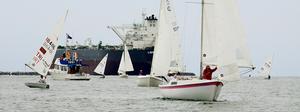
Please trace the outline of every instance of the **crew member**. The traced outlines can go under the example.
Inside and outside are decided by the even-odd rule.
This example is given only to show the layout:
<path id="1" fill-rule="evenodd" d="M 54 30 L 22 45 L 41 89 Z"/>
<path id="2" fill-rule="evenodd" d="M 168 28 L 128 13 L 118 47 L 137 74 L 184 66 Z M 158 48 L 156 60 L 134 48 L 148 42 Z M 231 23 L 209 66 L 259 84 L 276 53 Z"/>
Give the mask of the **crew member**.
<path id="1" fill-rule="evenodd" d="M 203 78 L 201 79 L 211 80 L 212 78 L 212 73 L 216 71 L 217 69 L 217 67 L 216 67 L 213 69 L 212 70 L 208 64 L 203 72 Z"/>

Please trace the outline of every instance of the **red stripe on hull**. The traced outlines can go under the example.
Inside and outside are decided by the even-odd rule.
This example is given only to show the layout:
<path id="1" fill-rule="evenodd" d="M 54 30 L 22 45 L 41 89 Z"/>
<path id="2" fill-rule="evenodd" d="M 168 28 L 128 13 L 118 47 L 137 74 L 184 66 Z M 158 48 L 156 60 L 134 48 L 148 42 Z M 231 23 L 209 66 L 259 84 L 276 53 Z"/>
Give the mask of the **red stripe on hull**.
<path id="1" fill-rule="evenodd" d="M 159 87 L 162 89 L 171 89 L 186 88 L 198 87 L 203 86 L 209 86 L 213 85 L 217 86 L 222 85 L 223 87 L 223 83 L 221 82 L 207 82 L 205 83 L 188 84 L 184 85 L 171 86 Z"/>

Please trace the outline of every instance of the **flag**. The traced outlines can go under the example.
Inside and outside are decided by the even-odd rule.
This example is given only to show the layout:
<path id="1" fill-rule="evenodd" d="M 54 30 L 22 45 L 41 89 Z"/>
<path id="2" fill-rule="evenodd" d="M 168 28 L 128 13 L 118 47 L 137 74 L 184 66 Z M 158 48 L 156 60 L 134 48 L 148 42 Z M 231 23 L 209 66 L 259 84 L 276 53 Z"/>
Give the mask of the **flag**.
<path id="1" fill-rule="evenodd" d="M 68 34 L 66 32 L 67 39 L 72 39 L 72 37 Z"/>

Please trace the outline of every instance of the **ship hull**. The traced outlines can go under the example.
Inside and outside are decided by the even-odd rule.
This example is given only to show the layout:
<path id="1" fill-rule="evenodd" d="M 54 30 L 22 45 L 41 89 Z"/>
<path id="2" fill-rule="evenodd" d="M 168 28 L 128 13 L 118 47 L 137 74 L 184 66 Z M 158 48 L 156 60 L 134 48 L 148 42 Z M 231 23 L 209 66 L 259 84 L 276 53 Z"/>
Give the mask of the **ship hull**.
<path id="1" fill-rule="evenodd" d="M 118 75 L 118 70 L 123 50 L 112 50 L 92 49 L 76 49 L 78 50 L 73 50 L 72 52 L 74 51 L 78 53 L 78 57 L 83 60 L 82 63 L 87 66 L 85 66 L 81 67 L 81 72 L 87 73 L 90 74 L 95 75 L 97 74 L 93 72 L 96 67 L 104 56 L 108 54 L 107 64 L 105 70 L 104 74 L 107 75 Z M 134 69 L 134 71 L 128 72 L 126 72 L 126 74 L 131 75 L 137 75 L 141 74 L 141 70 L 143 75 L 148 74 L 150 74 L 152 60 L 153 52 L 153 48 L 149 49 L 145 49 L 141 50 L 142 49 L 137 49 L 129 50 L 129 52 L 132 62 Z M 58 49 L 54 59 L 58 58 L 64 54 L 65 50 L 66 49 Z"/>

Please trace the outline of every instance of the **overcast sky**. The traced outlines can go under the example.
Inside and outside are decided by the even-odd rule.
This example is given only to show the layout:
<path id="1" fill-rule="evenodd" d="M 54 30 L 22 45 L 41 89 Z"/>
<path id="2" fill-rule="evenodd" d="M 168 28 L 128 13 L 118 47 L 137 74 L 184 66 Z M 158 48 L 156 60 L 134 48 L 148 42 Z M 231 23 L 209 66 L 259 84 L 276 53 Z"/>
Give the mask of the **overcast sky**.
<path id="1" fill-rule="evenodd" d="M 0 3 L 0 57 L 0 71 L 25 71 L 24 63 L 29 62 L 46 35 L 52 31 L 59 18 L 64 15 L 66 9 L 69 9 L 69 15 L 63 31 L 73 36 L 73 38 L 81 43 L 87 38 L 91 38 L 96 45 L 100 40 L 105 44 L 119 44 L 121 43 L 117 36 L 110 30 L 106 28 L 109 25 L 118 25 L 136 23 L 141 21 L 141 13 L 144 8 L 148 14 L 158 14 L 160 0 L 47 0 L 1 0 Z M 300 76 L 299 72 L 300 54 L 300 13 L 299 0 L 239 0 L 240 12 L 243 24 L 246 30 L 248 45 L 251 51 L 251 56 L 255 65 L 261 67 L 266 57 L 274 55 L 274 63 L 272 75 L 296 75 Z M 174 0 L 177 19 L 181 27 L 181 31 L 184 56 L 184 62 L 187 66 L 187 70 L 198 73 L 199 69 L 199 55 L 200 17 L 201 5 L 187 4 L 183 2 L 191 1 L 200 2 L 200 0 Z M 60 43 L 64 44 L 65 34 L 61 35 Z"/>

